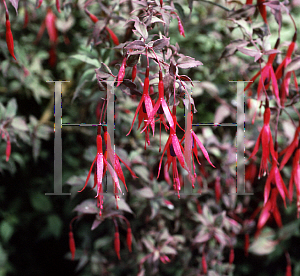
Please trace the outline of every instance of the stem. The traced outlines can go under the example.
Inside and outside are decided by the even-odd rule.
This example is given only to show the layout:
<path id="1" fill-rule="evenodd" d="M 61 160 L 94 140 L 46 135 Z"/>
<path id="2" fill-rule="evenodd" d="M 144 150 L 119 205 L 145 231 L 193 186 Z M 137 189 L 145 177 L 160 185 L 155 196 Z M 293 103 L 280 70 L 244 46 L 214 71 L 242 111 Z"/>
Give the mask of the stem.
<path id="1" fill-rule="evenodd" d="M 157 60 L 160 70 L 161 72 L 162 68 L 161 70 L 161 65 L 157 56 L 153 48 L 151 47 L 148 48 L 151 49 L 155 56 Z M 147 53 L 147 52 L 146 51 L 146 53 Z"/>
<path id="2" fill-rule="evenodd" d="M 221 5 L 220 4 L 205 0 L 198 0 L 201 2 L 210 3 L 208 4 L 214 5 L 228 12 L 232 11 L 231 10 Z"/>

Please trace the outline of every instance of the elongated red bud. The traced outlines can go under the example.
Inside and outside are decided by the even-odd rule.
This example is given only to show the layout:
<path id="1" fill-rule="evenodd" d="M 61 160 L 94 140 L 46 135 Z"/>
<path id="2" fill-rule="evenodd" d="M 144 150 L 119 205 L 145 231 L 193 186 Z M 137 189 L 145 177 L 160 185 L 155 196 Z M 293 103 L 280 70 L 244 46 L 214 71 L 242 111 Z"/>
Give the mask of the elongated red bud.
<path id="1" fill-rule="evenodd" d="M 58 0 L 56 0 L 56 7 L 58 12 L 61 13 L 60 6 L 60 1 Z"/>
<path id="2" fill-rule="evenodd" d="M 6 40 L 8 49 L 13 58 L 16 60 L 16 58 L 14 54 L 14 45 L 13 36 L 11 30 L 11 26 L 10 22 L 8 18 L 8 17 L 7 15 L 6 22 Z"/>
<path id="3" fill-rule="evenodd" d="M 292 273 L 291 264 L 288 264 L 286 268 L 286 276 L 292 276 Z"/>
<path id="4" fill-rule="evenodd" d="M 87 10 L 84 11 L 89 15 L 89 16 L 91 20 L 95 23 L 98 22 L 99 19 L 94 15 L 92 14 Z"/>
<path id="5" fill-rule="evenodd" d="M 232 264 L 234 260 L 234 250 L 232 247 L 230 250 L 229 261 L 229 263 Z"/>
<path id="6" fill-rule="evenodd" d="M 137 65 L 134 65 L 133 69 L 132 70 L 132 81 L 133 83 L 136 77 L 137 71 Z"/>
<path id="7" fill-rule="evenodd" d="M 117 255 L 119 260 L 121 259 L 120 256 L 120 245 L 119 232 L 115 232 L 114 237 L 114 245 L 115 251 Z"/>
<path id="8" fill-rule="evenodd" d="M 184 29 L 181 21 L 179 17 L 180 16 L 177 17 L 178 23 L 178 28 L 180 35 L 183 35 L 181 36 L 185 37 Z"/>
<path id="9" fill-rule="evenodd" d="M 69 246 L 72 257 L 72 260 L 74 260 L 75 254 L 76 249 L 75 244 L 73 233 L 71 230 L 69 233 Z"/>
<path id="10" fill-rule="evenodd" d="M 119 45 L 119 41 L 116 35 L 115 34 L 110 28 L 106 27 L 105 27 L 109 34 L 113 42 L 116 46 Z"/>
<path id="11" fill-rule="evenodd" d="M 219 202 L 221 195 L 221 187 L 220 178 L 218 175 L 215 182 L 215 193 L 216 203 L 220 203 Z"/>
<path id="12" fill-rule="evenodd" d="M 40 8 L 43 2 L 43 0 L 39 0 L 38 3 L 37 9 Z"/>
<path id="13" fill-rule="evenodd" d="M 127 235 L 126 240 L 129 251 L 130 252 L 132 252 L 132 246 L 131 248 L 132 244 L 132 232 L 130 227 L 128 227 L 127 230 Z"/>
<path id="14" fill-rule="evenodd" d="M 163 0 L 160 0 L 160 4 L 162 8 L 163 5 Z"/>
<path id="15" fill-rule="evenodd" d="M 8 162 L 10 157 L 11 151 L 11 144 L 9 136 L 7 137 L 6 152 L 6 162 Z"/>
<path id="16" fill-rule="evenodd" d="M 45 20 L 45 24 L 48 32 L 49 38 L 51 43 L 56 44 L 58 36 L 57 31 L 55 24 L 56 18 L 55 14 L 52 12 L 51 8 L 48 8 L 47 10 L 47 14 Z"/>
<path id="17" fill-rule="evenodd" d="M 249 234 L 247 234 L 249 233 L 245 234 L 244 249 L 244 253 L 247 258 L 248 256 L 248 252 L 250 241 Z"/>
<path id="18" fill-rule="evenodd" d="M 126 56 L 123 60 L 122 64 L 119 71 L 118 76 L 117 83 L 118 81 L 117 87 L 122 83 L 125 75 L 125 69 L 127 57 Z"/>
<path id="19" fill-rule="evenodd" d="M 202 258 L 202 270 L 204 274 L 207 274 L 207 264 L 205 256 L 205 254 L 203 251 Z"/>
<path id="20" fill-rule="evenodd" d="M 56 51 L 54 46 L 52 46 L 49 51 L 49 64 L 52 68 L 55 67 L 56 61 Z"/>
<path id="21" fill-rule="evenodd" d="M 29 20 L 28 10 L 26 8 L 25 10 L 24 21 L 23 28 L 26 28 L 28 24 Z"/>

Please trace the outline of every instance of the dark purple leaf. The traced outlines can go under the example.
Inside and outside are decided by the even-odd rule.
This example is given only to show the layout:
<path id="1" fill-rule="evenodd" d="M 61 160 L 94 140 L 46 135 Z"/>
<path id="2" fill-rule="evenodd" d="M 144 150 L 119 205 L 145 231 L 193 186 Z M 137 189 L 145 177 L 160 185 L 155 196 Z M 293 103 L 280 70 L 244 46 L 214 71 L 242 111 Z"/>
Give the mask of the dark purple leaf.
<path id="1" fill-rule="evenodd" d="M 145 47 L 145 43 L 143 41 L 139 40 L 136 40 L 130 43 L 125 47 L 126 49 L 139 50 L 143 50 Z"/>
<path id="2" fill-rule="evenodd" d="M 245 5 L 244 7 L 238 10 L 234 11 L 229 14 L 229 17 L 232 18 L 238 19 L 251 17 L 255 12 L 256 8 L 255 5 Z"/>
<path id="3" fill-rule="evenodd" d="M 177 60 L 177 66 L 181 68 L 187 69 L 188 68 L 196 67 L 200 65 L 204 65 L 199 61 L 198 61 L 191 57 L 187 56 L 181 55 L 182 57 Z"/>
<path id="4" fill-rule="evenodd" d="M 163 38 L 161 39 L 155 40 L 153 44 L 153 49 L 156 50 L 160 50 L 164 48 L 164 47 L 169 45 L 169 42 L 170 38 Z"/>
<path id="5" fill-rule="evenodd" d="M 18 16 L 18 6 L 19 0 L 10 0 L 11 3 L 15 9 Z"/>
<path id="6" fill-rule="evenodd" d="M 140 55 L 130 55 L 126 62 L 126 65 L 130 67 L 132 67 L 136 65 L 138 63 Z"/>
<path id="7" fill-rule="evenodd" d="M 142 94 L 137 88 L 135 84 L 135 82 L 134 84 L 131 80 L 125 79 L 124 79 L 120 86 L 121 90 L 126 94 L 129 95 L 136 95 L 141 96 Z"/>

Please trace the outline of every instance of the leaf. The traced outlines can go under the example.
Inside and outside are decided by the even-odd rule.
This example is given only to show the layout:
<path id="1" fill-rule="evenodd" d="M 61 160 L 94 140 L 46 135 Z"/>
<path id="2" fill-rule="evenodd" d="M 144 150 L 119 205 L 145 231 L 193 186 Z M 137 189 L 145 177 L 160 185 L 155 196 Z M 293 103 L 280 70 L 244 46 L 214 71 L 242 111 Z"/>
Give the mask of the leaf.
<path id="1" fill-rule="evenodd" d="M 154 196 L 154 194 L 151 188 L 147 187 L 140 189 L 136 191 L 136 196 L 139 196 L 143 198 L 153 198 Z"/>
<path id="2" fill-rule="evenodd" d="M 244 7 L 240 9 L 229 13 L 229 17 L 232 18 L 238 19 L 251 17 L 255 12 L 256 8 L 254 5 L 244 5 Z"/>
<path id="3" fill-rule="evenodd" d="M 226 105 L 222 105 L 218 107 L 215 113 L 214 124 L 218 124 L 223 122 L 225 118 L 229 116 L 231 113 L 229 107 Z"/>
<path id="4" fill-rule="evenodd" d="M 131 67 L 135 66 L 138 62 L 140 57 L 140 55 L 130 55 L 127 60 L 126 63 L 127 66 Z"/>
<path id="5" fill-rule="evenodd" d="M 73 58 L 74 58 L 86 63 L 98 68 L 100 67 L 100 64 L 98 60 L 96 59 L 92 59 L 86 56 L 86 55 L 77 54 L 70 57 Z"/>
<path id="6" fill-rule="evenodd" d="M 182 19 L 186 18 L 185 17 L 184 11 L 181 5 L 177 3 L 174 3 L 174 5 L 178 12 L 180 18 Z"/>
<path id="7" fill-rule="evenodd" d="M 128 44 L 125 48 L 128 49 L 137 50 L 141 50 L 145 49 L 145 43 L 143 41 L 139 40 L 136 40 Z"/>
<path id="8" fill-rule="evenodd" d="M 300 67 L 300 57 L 297 57 L 293 59 L 288 65 L 285 70 L 284 76 L 286 76 L 287 73 L 293 71 L 298 70 Z"/>
<path id="9" fill-rule="evenodd" d="M 130 80 L 127 79 L 123 80 L 123 81 L 119 87 L 120 87 L 120 88 L 125 94 L 130 95 L 136 95 L 141 96 L 142 94 L 137 88 L 135 83 L 134 83 Z"/>
<path id="10" fill-rule="evenodd" d="M 167 245 L 165 245 L 160 249 L 160 253 L 167 254 L 177 254 L 177 251 L 173 248 Z"/>
<path id="11" fill-rule="evenodd" d="M 51 211 L 52 207 L 51 201 L 50 201 L 49 197 L 46 196 L 42 194 L 32 193 L 30 196 L 30 201 L 33 208 L 37 211 L 42 212 L 46 212 L 44 213 Z"/>
<path id="12" fill-rule="evenodd" d="M 265 228 L 262 234 L 256 239 L 254 241 L 249 248 L 249 252 L 250 252 L 257 255 L 267 255 L 271 253 L 275 250 L 275 246 L 279 243 L 277 242 L 279 241 L 273 240 L 274 235 L 274 231 L 269 228 Z"/>
<path id="13" fill-rule="evenodd" d="M 132 214 L 134 214 L 130 207 L 129 206 L 125 201 L 123 198 L 120 198 L 118 202 L 119 210 L 122 210 L 128 212 Z"/>
<path id="14" fill-rule="evenodd" d="M 187 69 L 188 68 L 196 67 L 200 65 L 202 65 L 204 64 L 199 61 L 198 61 L 193 58 L 188 56 L 180 55 L 182 57 L 177 60 L 177 66 L 181 68 Z"/>
<path id="15" fill-rule="evenodd" d="M 164 47 L 169 45 L 169 42 L 170 38 L 163 38 L 161 39 L 155 40 L 153 44 L 153 49 L 156 50 L 160 50 L 164 48 Z"/>
<path id="16" fill-rule="evenodd" d="M 15 98 L 12 98 L 7 104 L 5 115 L 6 118 L 11 118 L 15 116 L 17 111 L 17 103 Z"/>
<path id="17" fill-rule="evenodd" d="M 74 211 L 75 211 L 86 214 L 97 214 L 99 211 L 97 207 L 96 206 L 96 200 L 92 199 L 88 199 L 84 201 L 76 206 L 73 210 Z"/>
<path id="18" fill-rule="evenodd" d="M 19 0 L 10 0 L 11 4 L 12 4 L 16 11 L 17 16 L 18 14 L 18 6 Z"/>
<path id="19" fill-rule="evenodd" d="M 18 130 L 24 131 L 28 131 L 28 127 L 25 121 L 25 120 L 20 117 L 17 117 L 13 118 L 11 125 L 13 125 L 11 126 Z"/>
<path id="20" fill-rule="evenodd" d="M 148 34 L 147 30 L 146 25 L 138 20 L 135 20 L 135 22 L 134 26 L 137 32 L 146 40 L 147 40 L 148 36 Z"/>
<path id="21" fill-rule="evenodd" d="M 211 237 L 210 232 L 209 234 L 205 228 L 202 228 L 200 232 L 195 236 L 197 237 L 195 237 L 193 242 L 196 243 L 203 243 L 209 240 Z"/>

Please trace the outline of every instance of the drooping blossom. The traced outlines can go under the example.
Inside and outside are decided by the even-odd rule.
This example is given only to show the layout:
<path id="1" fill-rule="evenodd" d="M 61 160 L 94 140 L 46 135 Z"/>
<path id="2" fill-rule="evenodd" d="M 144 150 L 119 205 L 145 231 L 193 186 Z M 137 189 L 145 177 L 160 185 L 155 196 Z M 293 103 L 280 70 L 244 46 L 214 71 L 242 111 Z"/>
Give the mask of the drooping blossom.
<path id="1" fill-rule="evenodd" d="M 299 120 L 299 125 L 296 130 L 295 133 L 294 138 L 291 144 L 288 146 L 279 154 L 280 156 L 284 154 L 282 161 L 281 161 L 279 169 L 282 170 L 285 165 L 291 157 L 297 147 L 298 147 L 299 143 L 300 126 L 300 122 Z"/>
<path id="2" fill-rule="evenodd" d="M 273 93 L 275 96 L 278 102 L 280 102 L 279 95 L 279 91 L 276 76 L 272 65 L 277 53 L 272 53 L 274 54 L 270 54 L 267 62 L 265 66 L 250 80 L 253 82 L 249 82 L 244 91 L 247 91 L 248 89 L 258 76 L 260 76 L 259 81 L 257 92 L 257 100 L 260 101 L 260 94 L 264 86 L 267 90 L 271 79 L 272 83 Z M 280 40 L 281 39 L 278 39 L 275 46 L 274 50 L 276 50 L 279 44 Z"/>
<path id="3" fill-rule="evenodd" d="M 286 195 L 288 195 L 287 189 L 279 171 L 277 163 L 278 155 L 277 150 L 275 153 L 276 160 L 273 157 L 271 170 L 266 181 L 264 193 L 264 204 L 266 204 L 269 198 L 269 196 L 271 188 L 271 184 L 275 184 L 284 202 L 285 208 L 286 206 L 285 194 Z"/>
<path id="4" fill-rule="evenodd" d="M 286 98 L 289 94 L 289 87 L 291 76 L 292 72 L 294 76 L 294 80 L 297 91 L 298 89 L 297 79 L 296 76 L 295 71 L 291 71 L 285 74 L 284 76 L 284 72 L 286 68 L 291 61 L 291 57 L 294 50 L 296 44 L 297 34 L 298 33 L 295 33 L 293 39 L 288 48 L 286 56 L 278 67 L 275 73 L 276 77 L 278 80 L 283 77 L 283 78 L 280 91 L 281 105 L 284 105 Z"/>
<path id="5" fill-rule="evenodd" d="M 259 174 L 259 178 L 263 175 L 265 175 L 268 171 L 268 164 L 267 160 L 270 160 L 269 156 L 270 152 L 273 158 L 277 163 L 277 159 L 275 154 L 273 140 L 272 135 L 269 124 L 271 112 L 270 113 L 269 102 L 267 98 L 266 101 L 264 116 L 264 124 L 261 130 L 259 135 L 252 153 L 249 158 L 250 159 L 254 157 L 257 154 L 260 144 L 262 144 L 262 155 Z"/>
<path id="6" fill-rule="evenodd" d="M 167 162 L 164 166 L 168 166 L 168 171 L 172 163 L 173 179 L 173 185 L 178 194 L 178 198 L 180 198 L 180 196 L 179 192 L 181 188 L 179 176 L 177 166 L 177 157 L 179 161 L 179 162 L 182 167 L 187 169 L 185 165 L 185 162 L 184 157 L 182 152 L 184 151 L 182 147 L 176 134 L 176 127 L 177 123 L 176 114 L 176 107 L 174 104 L 173 109 L 173 113 L 172 115 L 175 126 L 175 129 L 171 128 L 170 130 L 169 137 L 163 151 L 161 159 L 159 165 L 158 175 L 157 178 L 159 177 L 161 168 L 162 160 L 165 152 L 167 149 Z"/>
<path id="7" fill-rule="evenodd" d="M 293 195 L 293 183 L 295 184 L 296 188 L 297 208 L 297 218 L 299 218 L 300 208 L 300 141 L 294 155 L 292 168 L 291 177 L 289 183 L 289 197 L 290 201 L 292 201 Z"/>
<path id="8" fill-rule="evenodd" d="M 260 232 L 261 230 L 264 226 L 270 217 L 271 213 L 272 214 L 276 222 L 279 227 L 283 227 L 282 226 L 281 216 L 277 206 L 277 196 L 279 192 L 278 191 L 277 187 L 273 187 L 271 191 L 271 195 L 270 198 L 264 206 L 260 215 L 257 226 L 257 231 L 255 235 L 256 237 Z"/>
<path id="9" fill-rule="evenodd" d="M 193 167 L 194 171 L 194 178 L 196 178 L 195 166 L 194 159 L 194 155 L 195 155 L 197 161 L 200 166 L 201 164 L 198 158 L 198 152 L 197 145 L 198 145 L 207 161 L 209 162 L 211 166 L 215 168 L 210 159 L 207 151 L 200 140 L 192 129 L 186 131 L 191 134 L 191 139 L 189 142 L 186 138 L 186 133 L 185 133 L 180 142 L 182 144 L 184 139 L 185 139 L 185 143 L 190 143 L 186 145 L 186 149 L 185 156 L 188 158 L 192 158 Z M 193 115 L 192 111 L 190 111 L 187 116 L 190 116 L 191 125 L 193 121 Z M 189 170 L 191 171 L 190 162 L 188 162 L 187 161 Z M 192 178 L 192 183 L 194 189 L 194 183 Z M 190 154 L 191 150 L 194 154 Z"/>
<path id="10" fill-rule="evenodd" d="M 142 97 L 136 110 L 132 123 L 131 127 L 129 131 L 126 136 L 128 136 L 130 133 L 133 127 L 134 122 L 138 113 L 139 113 L 139 118 L 138 116 L 139 121 L 138 128 L 140 127 L 141 123 L 149 118 L 153 109 L 152 102 L 149 93 L 149 66 L 147 66 L 145 79 L 144 82 L 143 92 Z M 150 124 L 152 128 L 154 134 L 155 125 L 153 120 Z M 146 134 L 148 134 L 148 132 L 146 129 Z"/>

